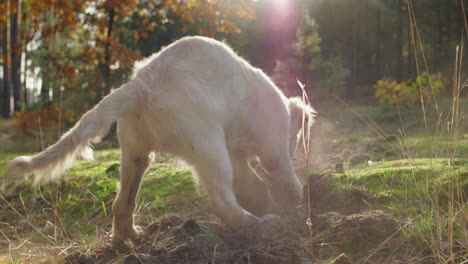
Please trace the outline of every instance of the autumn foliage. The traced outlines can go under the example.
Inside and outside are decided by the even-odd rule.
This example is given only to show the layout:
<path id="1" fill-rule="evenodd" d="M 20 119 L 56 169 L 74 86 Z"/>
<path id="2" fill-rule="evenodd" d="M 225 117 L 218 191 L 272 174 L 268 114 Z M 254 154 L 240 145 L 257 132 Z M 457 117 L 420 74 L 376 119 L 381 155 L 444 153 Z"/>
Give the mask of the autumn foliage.
<path id="1" fill-rule="evenodd" d="M 4 117 L 14 117 L 27 120 L 32 113 L 23 110 L 49 105 L 59 101 L 59 94 L 64 90 L 68 96 L 75 96 L 76 100 L 84 100 L 81 105 L 88 103 L 93 105 L 112 90 L 118 87 L 129 78 L 132 66 L 134 62 L 185 35 L 203 35 L 213 37 L 220 34 L 224 37 L 230 34 L 234 35 L 241 32 L 241 24 L 255 17 L 254 0 L 88 0 L 7 0 L 0 2 L 0 65 L 3 71 L 5 89 L 0 89 L 1 113 Z M 10 113 L 13 108 L 20 113 L 16 114 Z M 39 115 L 43 115 L 52 109 L 46 109 Z M 32 126 L 24 124 L 21 129 Z M 72 101 L 73 106 L 81 104 Z M 83 108 L 72 111 L 82 112 Z M 26 78 L 33 80 L 26 83 Z M 51 120 L 43 116 L 43 120 Z"/>
<path id="2" fill-rule="evenodd" d="M 73 113 L 72 111 L 65 109 L 61 109 L 57 104 L 52 103 L 48 107 L 39 109 L 35 111 L 28 111 L 24 110 L 16 112 L 13 120 L 15 125 L 23 134 L 23 136 L 40 136 L 48 140 L 53 138 L 61 134 L 59 130 L 68 124 L 74 122 Z"/>
<path id="3" fill-rule="evenodd" d="M 201 35 L 213 37 L 216 32 L 231 33 L 240 33 L 240 29 L 235 22 L 237 18 L 241 18 L 250 20 L 255 18 L 255 14 L 253 9 L 248 6 L 249 0 L 234 1 L 216 0 L 200 0 L 196 1 L 192 0 L 165 0 L 163 2 L 165 8 L 175 15 L 179 16 L 182 27 L 182 32 L 186 32 L 190 30 L 194 31 Z"/>

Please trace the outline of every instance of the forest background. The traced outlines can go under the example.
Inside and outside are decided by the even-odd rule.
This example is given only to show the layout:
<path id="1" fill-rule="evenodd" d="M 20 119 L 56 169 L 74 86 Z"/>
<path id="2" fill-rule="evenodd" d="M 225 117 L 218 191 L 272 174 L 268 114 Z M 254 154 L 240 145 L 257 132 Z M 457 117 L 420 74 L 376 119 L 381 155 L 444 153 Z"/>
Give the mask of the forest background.
<path id="1" fill-rule="evenodd" d="M 196 0 L 185 1 L 165 0 L 92 0 L 88 1 L 70 0 L 1 0 L 0 5 L 0 66 L 1 115 L 5 118 L 16 117 L 23 131 L 36 130 L 38 116 L 46 128 L 56 126 L 55 122 L 71 122 L 91 107 L 105 95 L 129 79 L 133 62 L 158 51 L 162 47 L 186 35 L 202 35 L 224 40 L 249 61 L 272 76 L 278 85 L 288 96 L 301 93 L 296 78 L 304 82 L 310 98 L 320 109 L 320 102 L 332 100 L 337 96 L 344 98 L 374 100 L 374 96 L 386 103 L 395 103 L 395 95 L 408 105 L 427 104 L 433 95 L 448 94 L 452 83 L 457 46 L 466 38 L 464 1 L 454 0 L 447 1 L 435 0 L 347 0 L 289 0 Z"/>

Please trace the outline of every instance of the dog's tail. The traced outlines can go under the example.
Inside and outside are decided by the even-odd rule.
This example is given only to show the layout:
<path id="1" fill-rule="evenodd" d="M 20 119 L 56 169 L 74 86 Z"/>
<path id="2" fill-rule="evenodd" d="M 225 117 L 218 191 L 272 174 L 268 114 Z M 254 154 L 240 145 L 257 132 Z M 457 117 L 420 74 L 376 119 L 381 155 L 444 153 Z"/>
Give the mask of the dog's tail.
<path id="1" fill-rule="evenodd" d="M 40 181 L 51 181 L 59 178 L 64 171 L 70 167 L 75 158 L 78 153 L 85 159 L 93 159 L 93 152 L 89 144 L 98 142 L 102 137 L 106 135 L 112 123 L 124 114 L 130 112 L 133 107 L 137 105 L 138 95 L 137 87 L 133 87 L 132 80 L 101 100 L 95 107 L 84 114 L 75 126 L 62 136 L 60 140 L 45 150 L 32 156 L 21 156 L 14 159 L 8 164 L 6 171 L 4 180 L 7 182 L 26 178 L 32 175 L 34 184 L 36 184 Z"/>
<path id="2" fill-rule="evenodd" d="M 314 123 L 316 114 L 316 112 L 310 105 L 305 103 L 301 98 L 297 97 L 293 97 L 288 100 L 290 115 L 290 152 L 291 158 L 294 154 L 299 138 L 299 132 L 302 131 L 306 133 L 305 135 L 307 136 L 309 132 L 311 127 Z"/>

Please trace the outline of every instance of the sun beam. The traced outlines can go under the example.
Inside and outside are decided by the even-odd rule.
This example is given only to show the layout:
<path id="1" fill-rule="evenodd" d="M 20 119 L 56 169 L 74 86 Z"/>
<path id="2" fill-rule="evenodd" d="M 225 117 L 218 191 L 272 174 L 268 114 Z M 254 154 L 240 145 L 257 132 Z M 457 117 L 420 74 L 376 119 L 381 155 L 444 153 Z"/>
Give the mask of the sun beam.
<path id="1" fill-rule="evenodd" d="M 274 6 L 279 9 L 287 8 L 288 6 L 288 1 L 290 0 L 270 0 L 272 1 Z"/>

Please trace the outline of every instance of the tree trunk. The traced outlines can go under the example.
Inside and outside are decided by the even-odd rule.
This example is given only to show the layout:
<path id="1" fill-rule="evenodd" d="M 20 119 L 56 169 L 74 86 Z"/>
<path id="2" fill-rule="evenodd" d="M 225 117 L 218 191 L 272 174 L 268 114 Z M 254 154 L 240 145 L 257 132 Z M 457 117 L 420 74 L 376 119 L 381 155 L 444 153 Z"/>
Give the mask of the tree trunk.
<path id="1" fill-rule="evenodd" d="M 375 75 L 376 73 L 375 79 L 378 80 L 381 78 L 381 63 L 384 63 L 380 60 L 382 60 L 381 53 L 381 39 L 382 35 L 381 30 L 382 32 L 381 21 L 381 13 L 380 8 L 381 7 L 377 6 L 376 15 L 377 24 L 376 29 L 376 45 L 375 66 L 376 64 L 375 71 Z"/>
<path id="2" fill-rule="evenodd" d="M 456 17 L 458 26 L 457 25 L 455 35 L 456 40 L 456 44 L 460 42 L 460 37 L 462 34 L 465 35 L 465 39 L 468 38 L 468 28 L 466 28 L 465 20 L 467 15 L 468 11 L 467 1 L 463 0 L 458 0 L 460 1 L 457 1 L 457 6 L 459 11 L 456 13 L 458 14 L 457 19 Z M 461 2 L 461 1 L 463 1 L 463 6 Z M 463 10 L 464 7 L 464 12 Z"/>
<path id="3" fill-rule="evenodd" d="M 408 55 L 408 62 L 407 60 L 408 68 L 408 78 L 413 78 L 415 68 L 414 55 L 415 57 L 413 43 L 412 39 L 413 29 L 412 30 L 413 24 L 412 26 L 411 12 L 410 8 L 407 4 L 408 20 L 407 35 Z"/>
<path id="4" fill-rule="evenodd" d="M 43 61 L 43 65 L 41 68 L 41 78 L 42 80 L 40 94 L 40 101 L 43 108 L 47 106 L 51 103 L 50 94 L 49 96 L 50 90 L 50 83 L 49 70 L 50 72 L 49 65 L 49 59 L 51 56 L 50 45 L 49 41 L 51 40 L 49 35 L 48 38 L 43 40 L 43 48 L 45 52 L 46 56 L 44 56 Z M 50 17 L 51 22 L 54 14 L 54 7 L 53 2 L 51 8 L 50 8 L 52 12 L 48 13 L 43 11 L 43 23 L 48 26 L 48 14 Z"/>
<path id="5" fill-rule="evenodd" d="M 349 98 L 356 96 L 355 89 L 358 84 L 360 79 L 359 64 L 360 55 L 359 52 L 359 35 L 361 34 L 360 21 L 361 17 L 362 18 L 360 2 L 359 0 L 357 1 L 351 1 L 355 8 L 356 13 L 352 15 L 353 27 L 352 26 L 350 54 L 351 60 L 351 72 L 350 83 L 346 95 Z"/>
<path id="6" fill-rule="evenodd" d="M 11 8 L 10 1 L 7 1 L 6 13 L 6 21 L 4 31 L 4 38 L 3 53 L 4 57 L 3 74 L 3 80 L 4 84 L 3 85 L 2 104 L 2 109 L 1 109 L 3 117 L 7 118 L 11 117 L 11 90 L 12 88 L 10 66 L 11 64 L 11 46 L 10 15 Z"/>
<path id="7" fill-rule="evenodd" d="M 403 78 L 403 36 L 402 38 L 403 32 L 403 21 L 404 17 L 403 14 L 403 10 L 404 0 L 399 0 L 397 4 L 398 10 L 397 8 L 398 13 L 397 40 L 397 68 L 396 77 L 399 82 L 401 82 Z"/>
<path id="8" fill-rule="evenodd" d="M 23 44 L 24 51 L 23 49 L 24 57 L 24 61 L 22 75 L 23 73 L 23 84 L 22 82 L 23 92 L 24 104 L 25 108 L 27 106 L 29 101 L 28 100 L 27 83 L 27 77 L 28 79 L 27 72 L 27 67 L 28 55 L 27 44 L 25 44 L 24 46 Z"/>
<path id="9" fill-rule="evenodd" d="M 4 98 L 7 96 L 4 96 L 5 91 L 4 90 L 4 83 L 5 69 L 6 63 L 5 59 L 6 47 L 6 41 L 5 43 L 6 35 L 5 36 L 6 28 L 6 24 L 0 23 L 0 38 L 1 56 L 4 57 L 0 60 L 1 64 L 0 64 L 2 71 L 0 75 L 0 116 L 3 116 L 4 106 L 5 105 Z M 3 4 L 3 0 L 0 0 L 0 4 Z M 2 12 L 6 12 L 4 11 L 2 10 Z"/>
<path id="10" fill-rule="evenodd" d="M 364 80 L 366 84 L 371 83 L 375 83 L 374 77 L 371 71 L 367 70 L 374 68 L 373 61 L 373 54 L 371 49 L 372 45 L 372 25 L 373 27 L 372 18 L 372 9 L 369 5 L 369 1 L 363 1 L 364 10 L 363 11 L 364 15 L 363 36 L 364 37 L 360 39 L 365 41 L 365 45 L 362 49 L 365 55 L 365 59 L 363 59 L 361 63 L 363 63 L 361 69 L 367 69 L 364 71 L 362 71 Z"/>
<path id="11" fill-rule="evenodd" d="M 455 17 L 456 25 L 454 34 L 456 42 L 459 42 L 460 38 L 460 32 L 462 32 L 461 29 L 462 31 L 464 27 L 463 22 L 463 9 L 462 2 L 460 2 L 464 0 L 457 0 L 457 16 Z"/>
<path id="12" fill-rule="evenodd" d="M 110 66 L 111 52 L 110 48 L 111 42 L 111 37 L 112 33 L 115 14 L 115 10 L 114 8 L 110 8 L 108 15 L 107 37 L 105 45 L 105 62 L 102 69 L 103 69 L 104 87 L 103 94 L 102 92 L 101 97 L 103 97 L 108 94 L 110 93 L 111 85 Z"/>
<path id="13" fill-rule="evenodd" d="M 21 83 L 20 68 L 21 70 L 21 56 L 22 50 L 21 45 L 18 40 L 19 31 L 19 27 L 20 9 L 21 1 L 17 0 L 14 0 L 13 5 L 14 6 L 13 11 L 11 15 L 11 79 L 13 92 L 14 102 L 14 111 L 19 111 L 24 108 L 24 98 L 23 89 Z"/>
<path id="14" fill-rule="evenodd" d="M 43 107 L 47 106 L 50 102 L 50 98 L 49 94 L 50 90 L 49 79 L 48 75 L 44 72 L 43 71 L 42 78 L 41 90 L 40 95 L 41 99 L 41 103 Z"/>
<path id="15" fill-rule="evenodd" d="M 432 19 L 432 27 L 433 29 L 431 39 L 432 37 L 432 49 L 431 54 L 432 52 L 432 58 L 430 61 L 431 65 L 429 65 L 432 70 L 432 71 L 437 72 L 438 70 L 438 66 L 440 62 L 441 54 L 442 50 L 440 49 L 441 45 L 440 46 L 441 39 L 440 41 L 441 35 L 441 5 L 442 1 L 437 0 L 433 0 L 431 5 L 430 5 L 434 11 L 434 15 L 435 19 Z"/>

